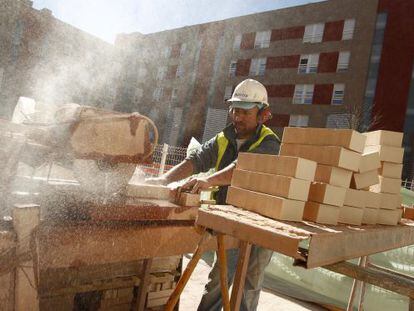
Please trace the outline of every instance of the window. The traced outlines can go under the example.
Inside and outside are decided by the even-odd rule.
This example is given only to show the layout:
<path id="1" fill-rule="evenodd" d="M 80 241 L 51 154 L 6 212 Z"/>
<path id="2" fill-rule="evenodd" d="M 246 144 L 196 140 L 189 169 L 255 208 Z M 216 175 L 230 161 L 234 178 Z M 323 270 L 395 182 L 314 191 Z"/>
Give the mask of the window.
<path id="1" fill-rule="evenodd" d="M 344 72 L 348 70 L 350 58 L 350 52 L 340 52 L 338 58 L 337 72 Z"/>
<path id="2" fill-rule="evenodd" d="M 265 72 L 266 66 L 266 58 L 253 58 L 250 65 L 249 75 L 256 76 L 263 76 Z"/>
<path id="3" fill-rule="evenodd" d="M 171 102 L 176 102 L 178 99 L 178 90 L 177 88 L 173 88 L 171 94 Z"/>
<path id="4" fill-rule="evenodd" d="M 233 50 L 240 50 L 241 40 L 242 40 L 242 36 L 240 33 L 238 36 L 237 34 L 234 40 L 233 46 Z"/>
<path id="5" fill-rule="evenodd" d="M 324 31 L 324 24 L 322 23 L 318 23 L 320 24 L 316 24 L 306 25 L 303 40 L 303 42 L 307 42 L 311 43 L 322 42 L 323 35 Z"/>
<path id="6" fill-rule="evenodd" d="M 354 31 L 355 29 L 355 19 L 347 19 L 346 21 L 345 19 L 344 25 L 342 37 L 342 40 L 349 40 L 353 38 Z"/>
<path id="7" fill-rule="evenodd" d="M 231 77 L 235 77 L 237 66 L 237 61 L 233 60 L 232 60 L 229 67 L 229 76 Z"/>
<path id="8" fill-rule="evenodd" d="M 316 73 L 317 71 L 319 59 L 319 54 L 311 54 L 307 55 L 301 55 L 298 71 L 298 73 Z"/>
<path id="9" fill-rule="evenodd" d="M 291 115 L 290 118 L 289 122 L 289 126 L 296 127 L 307 127 L 309 122 L 309 116 L 307 115 Z"/>
<path id="10" fill-rule="evenodd" d="M 163 67 L 159 67 L 158 70 L 156 79 L 158 80 L 162 80 L 166 78 L 165 77 L 167 72 L 167 67 L 165 66 L 161 66 Z"/>
<path id="11" fill-rule="evenodd" d="M 345 85 L 343 84 L 334 84 L 334 86 L 332 98 L 332 105 L 341 105 L 343 104 L 344 94 Z"/>
<path id="12" fill-rule="evenodd" d="M 171 53 L 171 47 L 165 47 L 163 53 L 163 57 L 165 58 L 169 58 Z"/>
<path id="13" fill-rule="evenodd" d="M 268 31 L 257 32 L 256 35 L 255 39 L 254 48 L 268 48 L 270 44 L 270 40 L 271 32 L 270 30 Z"/>
<path id="14" fill-rule="evenodd" d="M 182 43 L 180 50 L 180 57 L 184 56 L 186 52 L 187 47 L 186 43 Z"/>
<path id="15" fill-rule="evenodd" d="M 156 101 L 160 101 L 161 98 L 163 94 L 163 89 L 162 87 L 158 87 L 154 90 L 153 95 L 153 100 Z"/>
<path id="16" fill-rule="evenodd" d="M 176 78 L 179 78 L 183 76 L 184 72 L 184 68 L 183 64 L 179 64 L 177 68 L 176 74 Z"/>
<path id="17" fill-rule="evenodd" d="M 226 86 L 224 96 L 224 100 L 226 100 L 230 98 L 231 98 L 233 90 L 233 86 Z"/>
<path id="18" fill-rule="evenodd" d="M 314 88 L 314 84 L 307 84 L 303 85 L 296 85 L 295 88 L 293 103 L 296 104 L 312 104 Z"/>

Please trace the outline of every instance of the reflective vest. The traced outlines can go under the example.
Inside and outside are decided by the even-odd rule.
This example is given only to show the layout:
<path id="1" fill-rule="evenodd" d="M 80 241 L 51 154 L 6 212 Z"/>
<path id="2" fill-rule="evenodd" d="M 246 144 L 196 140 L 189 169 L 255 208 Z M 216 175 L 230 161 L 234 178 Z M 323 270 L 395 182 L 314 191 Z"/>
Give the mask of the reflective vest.
<path id="1" fill-rule="evenodd" d="M 215 169 L 217 172 L 219 170 L 219 166 L 226 150 L 229 142 L 229 140 L 225 137 L 224 132 L 220 132 L 217 136 L 218 152 L 218 156 L 216 164 Z M 274 135 L 279 141 L 279 139 L 275 133 L 269 128 L 263 125 L 258 140 L 255 142 L 249 147 L 248 151 L 251 151 L 258 147 L 264 139 L 266 137 L 270 135 Z"/>

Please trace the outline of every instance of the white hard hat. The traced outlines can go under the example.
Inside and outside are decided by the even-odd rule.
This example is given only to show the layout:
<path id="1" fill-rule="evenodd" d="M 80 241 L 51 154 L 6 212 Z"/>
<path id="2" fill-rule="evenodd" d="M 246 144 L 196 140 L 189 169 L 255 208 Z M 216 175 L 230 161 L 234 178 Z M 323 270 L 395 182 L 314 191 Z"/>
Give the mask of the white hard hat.
<path id="1" fill-rule="evenodd" d="M 260 108 L 269 106 L 267 93 L 266 89 L 263 84 L 253 79 L 246 79 L 237 85 L 233 93 L 231 98 L 226 101 L 231 102 L 233 108 L 250 109 L 257 105 Z"/>

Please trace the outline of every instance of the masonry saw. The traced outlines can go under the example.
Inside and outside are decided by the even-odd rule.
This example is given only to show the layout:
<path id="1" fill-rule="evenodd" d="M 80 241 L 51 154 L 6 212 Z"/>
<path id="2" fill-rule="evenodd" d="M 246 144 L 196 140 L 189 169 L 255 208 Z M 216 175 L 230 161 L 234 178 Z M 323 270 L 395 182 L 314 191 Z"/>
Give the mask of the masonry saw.
<path id="1" fill-rule="evenodd" d="M 156 126 L 149 118 L 137 113 L 123 113 L 75 104 L 66 104 L 55 109 L 48 115 L 41 109 L 27 109 L 32 106 L 28 98 L 16 106 L 12 122 L 1 120 L 0 125 L 0 138 L 4 143 L 3 152 L 9 156 L 13 156 L 32 167 L 38 167 L 46 163 L 57 163 L 72 170 L 83 191 L 98 194 L 116 193 L 125 187 L 134 173 L 137 164 L 150 164 L 152 160 L 152 154 L 158 140 L 158 132 Z"/>

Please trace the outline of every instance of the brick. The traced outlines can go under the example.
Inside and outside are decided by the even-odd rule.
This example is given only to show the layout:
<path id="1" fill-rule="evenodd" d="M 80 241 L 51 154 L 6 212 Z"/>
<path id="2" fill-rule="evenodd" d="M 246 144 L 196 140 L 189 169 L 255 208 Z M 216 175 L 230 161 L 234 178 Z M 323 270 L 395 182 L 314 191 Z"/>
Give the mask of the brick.
<path id="1" fill-rule="evenodd" d="M 378 145 L 401 147 L 402 143 L 403 135 L 403 133 L 399 132 L 388 131 L 382 130 L 379 130 L 375 131 L 363 133 L 363 135 L 366 136 L 366 141 L 365 145 L 367 146 Z"/>
<path id="2" fill-rule="evenodd" d="M 316 128 L 285 127 L 282 138 L 282 143 L 325 146 L 339 146 L 361 153 L 364 149 L 366 137 L 363 135 L 351 129 L 338 129 Z"/>
<path id="3" fill-rule="evenodd" d="M 370 191 L 378 193 L 384 193 L 399 194 L 401 189 L 401 179 L 382 177 L 384 176 L 379 176 L 379 184 L 374 185 L 370 186 Z"/>
<path id="4" fill-rule="evenodd" d="M 344 205 L 349 206 L 362 208 L 366 207 L 368 197 L 367 195 L 367 191 L 362 190 L 348 189 L 350 188 L 346 189 L 346 194 L 345 198 Z"/>
<path id="5" fill-rule="evenodd" d="M 368 191 L 366 191 L 366 207 L 369 208 L 380 208 L 381 202 L 381 198 L 382 200 L 381 194 Z"/>
<path id="6" fill-rule="evenodd" d="M 370 171 L 363 173 L 353 173 L 353 175 L 351 181 L 351 188 L 356 189 L 361 189 L 366 188 L 372 185 L 378 184 L 379 182 L 378 171 L 376 170 L 372 170 L 374 171 Z"/>
<path id="7" fill-rule="evenodd" d="M 355 225 L 359 226 L 362 224 L 362 220 L 364 212 L 364 208 L 354 207 L 344 205 L 343 207 L 340 207 L 339 211 L 338 222 L 341 223 Z"/>
<path id="8" fill-rule="evenodd" d="M 380 208 L 383 209 L 396 209 L 400 207 L 401 207 L 402 201 L 402 196 L 399 194 L 393 194 L 383 193 L 379 193 L 380 197 L 381 195 L 381 199 Z"/>
<path id="9" fill-rule="evenodd" d="M 320 203 L 307 201 L 305 204 L 305 207 L 303 217 L 304 220 L 310 221 L 323 224 L 336 225 L 338 219 L 340 207 L 322 204 Z"/>
<path id="10" fill-rule="evenodd" d="M 309 193 L 310 181 L 303 180 L 285 176 L 262 173 L 237 169 L 233 171 L 233 175 L 231 183 L 232 186 L 249 190 L 296 200 L 306 201 Z"/>
<path id="11" fill-rule="evenodd" d="M 300 157 L 314 161 L 320 164 L 338 167 L 350 170 L 356 172 L 358 171 L 361 157 L 359 153 L 347 150 L 341 147 L 335 146 L 321 146 L 307 145 L 289 144 L 281 143 L 280 155 L 295 156 Z"/>
<path id="12" fill-rule="evenodd" d="M 403 212 L 403 218 L 414 220 L 414 208 L 412 207 L 404 207 Z"/>
<path id="13" fill-rule="evenodd" d="M 400 179 L 402 175 L 403 164 L 398 164 L 390 162 L 382 162 L 382 165 L 380 169 L 379 170 L 379 175 L 386 177 L 393 178 L 398 178 Z"/>
<path id="14" fill-rule="evenodd" d="M 180 193 L 177 203 L 178 205 L 183 206 L 196 206 L 196 207 L 200 206 L 200 194 L 196 194 L 181 192 L 183 193 Z"/>
<path id="15" fill-rule="evenodd" d="M 373 152 L 369 153 L 365 153 L 362 155 L 359 169 L 359 173 L 362 173 L 374 170 L 375 170 L 382 167 L 381 166 L 380 156 L 378 152 Z"/>
<path id="16" fill-rule="evenodd" d="M 127 187 L 127 196 L 144 198 L 153 199 L 168 200 L 169 198 L 170 189 L 166 186 L 157 185 L 137 184 L 128 184 Z"/>
<path id="17" fill-rule="evenodd" d="M 373 225 L 377 223 L 379 209 L 375 208 L 371 208 L 365 207 L 364 210 L 362 221 L 362 224 L 368 224 Z"/>
<path id="18" fill-rule="evenodd" d="M 348 188 L 350 184 L 352 176 L 352 171 L 347 170 L 340 168 L 319 164 L 318 163 L 316 170 L 315 177 L 315 181 L 321 182 L 341 187 Z"/>
<path id="19" fill-rule="evenodd" d="M 246 170 L 293 177 L 295 178 L 312 181 L 314 180 L 316 168 L 316 162 L 305 159 L 295 157 L 248 153 L 239 153 L 237 161 L 237 168 Z"/>
<path id="20" fill-rule="evenodd" d="M 397 225 L 400 220 L 401 220 L 402 214 L 402 210 L 403 209 L 400 208 L 392 210 L 386 209 L 379 209 L 377 222 L 378 224 L 387 225 Z"/>
<path id="21" fill-rule="evenodd" d="M 346 188 L 338 187 L 323 183 L 314 182 L 310 184 L 309 196 L 308 200 L 311 201 L 326 204 L 328 205 L 341 206 L 344 204 L 346 192 Z"/>
<path id="22" fill-rule="evenodd" d="M 302 220 L 303 213 L 305 202 L 278 197 L 251 191 L 231 186 L 228 191 L 227 198 L 227 203 L 248 210 L 258 213 L 264 216 L 279 220 L 300 221 Z"/>
<path id="23" fill-rule="evenodd" d="M 364 153 L 377 152 L 379 152 L 380 156 L 380 160 L 386 162 L 390 162 L 394 163 L 401 164 L 403 159 L 404 149 L 399 147 L 384 146 L 378 145 L 374 145 L 376 146 L 366 146 L 364 150 Z"/>

